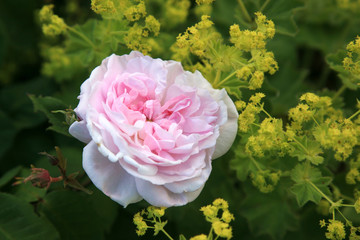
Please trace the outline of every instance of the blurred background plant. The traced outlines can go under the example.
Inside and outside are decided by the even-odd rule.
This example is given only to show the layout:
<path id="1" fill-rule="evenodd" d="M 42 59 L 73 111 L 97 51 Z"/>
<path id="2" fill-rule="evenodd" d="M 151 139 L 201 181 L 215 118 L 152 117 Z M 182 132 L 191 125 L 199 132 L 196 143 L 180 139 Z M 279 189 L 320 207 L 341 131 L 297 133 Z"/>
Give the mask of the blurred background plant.
<path id="1" fill-rule="evenodd" d="M 77 103 L 80 85 L 103 59 L 113 53 L 120 55 L 136 50 L 157 58 L 179 60 L 189 71 L 200 70 L 215 88 L 226 88 L 236 102 L 240 114 L 238 138 L 228 154 L 213 162 L 213 171 L 200 197 L 186 206 L 167 209 L 166 231 L 175 236 L 189 237 L 210 231 L 198 209 L 219 197 L 226 200 L 234 217 L 232 233 L 234 239 L 342 239 L 358 239 L 360 220 L 359 209 L 360 155 L 359 146 L 360 130 L 359 105 L 360 59 L 360 2 L 356 0 L 195 0 L 127 0 L 123 1 L 107 0 L 82 1 L 78 0 L 45 1 L 27 0 L 1 0 L 0 8 L 0 210 L 0 234 L 0 238 L 27 239 L 117 239 L 138 239 L 132 222 L 133 214 L 148 206 L 143 201 L 123 209 L 106 197 L 93 186 L 82 169 L 81 160 L 82 144 L 68 135 L 67 129 L 70 122 L 76 119 L 71 110 Z M 31 176 L 31 164 L 47 171 L 46 176 L 59 176 L 59 171 L 48 158 L 55 155 L 54 146 L 60 146 L 68 173 L 79 172 L 70 176 L 78 185 L 92 191 L 92 195 L 63 186 L 64 181 L 52 182 L 45 188 L 36 188 L 29 183 L 12 186 L 15 177 L 25 178 Z M 143 239 L 151 238 L 152 233 L 146 233 Z M 49 152 L 44 157 L 37 152 Z"/>

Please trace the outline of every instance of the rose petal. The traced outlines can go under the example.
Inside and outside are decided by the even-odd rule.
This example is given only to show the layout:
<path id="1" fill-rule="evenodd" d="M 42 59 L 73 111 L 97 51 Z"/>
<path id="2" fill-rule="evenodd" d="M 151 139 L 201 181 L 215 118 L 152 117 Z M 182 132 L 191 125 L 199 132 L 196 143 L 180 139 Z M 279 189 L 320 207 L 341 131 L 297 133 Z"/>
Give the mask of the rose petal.
<path id="1" fill-rule="evenodd" d="M 82 121 L 75 121 L 69 128 L 69 133 L 76 138 L 81 141 L 85 143 L 87 143 L 91 141 L 92 139 L 87 128 L 86 123 L 83 119 Z"/>
<path id="2" fill-rule="evenodd" d="M 175 193 L 168 190 L 165 186 L 155 185 L 147 181 L 136 178 L 136 186 L 139 193 L 147 202 L 154 206 L 160 207 L 181 206 L 186 204 L 196 199 L 200 193 L 203 187 L 200 188 L 192 192 Z"/>
<path id="3" fill-rule="evenodd" d="M 126 207 L 128 204 L 137 202 L 142 199 L 137 190 L 134 177 L 130 175 L 122 168 L 118 162 L 114 163 L 110 162 L 109 160 L 99 153 L 97 145 L 92 141 L 84 148 L 83 155 L 83 167 L 85 171 L 96 187 L 102 191 L 113 200 Z"/>

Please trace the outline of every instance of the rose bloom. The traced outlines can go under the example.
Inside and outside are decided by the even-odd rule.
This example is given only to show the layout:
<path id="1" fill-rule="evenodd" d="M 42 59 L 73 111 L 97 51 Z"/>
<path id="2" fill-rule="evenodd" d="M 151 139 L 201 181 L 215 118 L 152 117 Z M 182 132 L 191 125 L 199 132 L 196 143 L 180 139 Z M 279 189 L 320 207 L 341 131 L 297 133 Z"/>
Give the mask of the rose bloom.
<path id="1" fill-rule="evenodd" d="M 195 199 L 200 193 L 211 171 L 211 160 L 227 153 L 236 136 L 238 114 L 234 105 L 224 89 L 220 90 L 213 89 L 207 80 L 197 71 L 193 73 L 184 70 L 179 62 L 154 59 L 133 50 L 129 55 L 118 56 L 114 54 L 102 61 L 101 65 L 95 68 L 88 79 L 82 84 L 79 103 L 75 110 L 79 120 L 71 125 L 69 131 L 73 136 L 87 144 L 83 151 L 83 167 L 94 184 L 110 198 L 124 206 L 144 199 L 152 205 L 166 207 L 183 205 Z"/>

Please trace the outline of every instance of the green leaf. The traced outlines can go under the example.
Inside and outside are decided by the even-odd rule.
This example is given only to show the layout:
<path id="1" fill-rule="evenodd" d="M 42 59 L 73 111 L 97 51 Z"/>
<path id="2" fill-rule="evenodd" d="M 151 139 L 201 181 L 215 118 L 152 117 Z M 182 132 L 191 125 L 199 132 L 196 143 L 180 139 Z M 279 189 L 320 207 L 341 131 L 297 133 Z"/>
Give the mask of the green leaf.
<path id="1" fill-rule="evenodd" d="M 12 180 L 13 180 L 15 176 L 19 173 L 22 167 L 20 166 L 16 166 L 18 167 L 13 168 L 5 173 L 5 174 L 1 176 L 0 181 L 0 188 L 1 188 L 7 184 Z"/>
<path id="2" fill-rule="evenodd" d="M 20 130 L 21 129 L 34 127 L 40 124 L 45 120 L 45 116 L 34 113 L 31 100 L 28 98 L 27 93 L 36 94 L 45 94 L 49 95 L 54 91 L 53 83 L 49 78 L 36 78 L 19 83 L 7 86 L 0 90 L 0 108 L 10 117 L 12 122 L 16 129 Z"/>
<path id="3" fill-rule="evenodd" d="M 327 186 L 331 183 L 332 179 L 331 177 L 323 177 L 319 169 L 313 167 L 309 164 L 303 163 L 305 164 L 299 164 L 292 170 L 291 175 L 291 179 L 296 183 L 291 187 L 291 191 L 295 194 L 298 204 L 302 207 L 306 203 L 309 201 L 314 201 L 312 202 L 318 203 L 323 197 L 322 193 L 328 196 L 331 194 Z"/>
<path id="4" fill-rule="evenodd" d="M 272 239 L 282 239 L 287 231 L 294 230 L 298 227 L 298 219 L 292 210 L 288 201 L 288 197 L 285 193 L 287 191 L 279 191 L 280 186 L 273 192 L 265 194 L 260 192 L 249 183 L 248 183 L 243 187 L 247 196 L 244 201 L 241 208 L 241 213 L 247 220 L 251 231 L 257 236 L 264 235 L 268 235 L 272 237 Z"/>
<path id="5" fill-rule="evenodd" d="M 52 111 L 65 109 L 69 106 L 67 106 L 60 100 L 56 98 L 52 97 L 43 97 L 41 96 L 37 97 L 33 95 L 29 95 L 29 97 L 33 103 L 35 112 L 36 111 L 40 111 L 42 112 L 48 117 L 49 121 L 52 125 L 48 129 L 52 130 L 59 133 L 69 136 L 68 129 L 69 126 L 65 123 L 65 120 L 63 115 L 58 113 L 52 113 Z"/>
<path id="6" fill-rule="evenodd" d="M 238 147 L 236 148 L 235 149 L 235 155 L 231 160 L 230 164 L 230 168 L 236 171 L 237 178 L 241 181 L 245 181 L 249 174 L 249 173 L 258 171 L 256 166 L 249 156 L 245 153 L 245 149 L 242 147 Z"/>
<path id="7" fill-rule="evenodd" d="M 93 193 L 89 199 L 93 205 L 94 206 L 96 206 L 95 210 L 99 217 L 99 219 L 103 228 L 107 232 L 109 232 L 119 212 L 118 211 L 120 205 L 111 199 L 93 185 L 92 184 L 89 188 Z"/>
<path id="8" fill-rule="evenodd" d="M 320 143 L 316 141 L 310 140 L 306 137 L 301 137 L 303 138 L 297 138 L 297 142 L 292 142 L 292 145 L 296 148 L 290 156 L 297 157 L 299 161 L 308 160 L 313 164 L 316 165 L 323 163 L 324 159 L 323 157 L 318 154 L 320 154 L 324 153 L 323 152 L 320 146 Z"/>
<path id="9" fill-rule="evenodd" d="M 269 3 L 264 7 L 262 12 L 267 18 L 271 20 L 275 23 L 276 33 L 292 36 L 295 36 L 298 31 L 298 27 L 295 22 L 294 17 L 295 13 L 303 8 L 304 4 L 302 1 L 294 0 L 291 1 L 285 0 L 267 1 L 262 1 L 262 7 L 267 2 Z M 261 9 L 256 9 L 257 12 Z"/>
<path id="10" fill-rule="evenodd" d="M 59 235 L 55 228 L 47 221 L 37 216 L 34 211 L 31 205 L 11 195 L 3 193 L 0 193 L 0 239 L 7 240 L 5 239 L 22 240 L 33 240 L 44 239 L 49 240 L 56 239 L 60 239 Z"/>
<path id="11" fill-rule="evenodd" d="M 92 240 L 90 239 L 98 240 L 103 239 L 103 230 L 101 220 L 95 210 L 88 198 L 81 193 L 69 191 L 54 191 L 45 196 L 45 198 L 39 204 L 39 212 L 47 217 L 53 224 L 59 232 L 62 240 L 70 240 L 83 239 Z"/>
<path id="12" fill-rule="evenodd" d="M 94 52 L 97 45 L 94 38 L 94 30 L 98 21 L 94 19 L 91 19 L 87 21 L 82 25 L 77 25 L 73 26 L 71 31 L 68 31 L 68 38 L 65 43 L 66 48 L 66 52 L 73 55 L 80 60 L 80 61 L 84 66 L 88 66 L 93 61 L 94 57 Z"/>

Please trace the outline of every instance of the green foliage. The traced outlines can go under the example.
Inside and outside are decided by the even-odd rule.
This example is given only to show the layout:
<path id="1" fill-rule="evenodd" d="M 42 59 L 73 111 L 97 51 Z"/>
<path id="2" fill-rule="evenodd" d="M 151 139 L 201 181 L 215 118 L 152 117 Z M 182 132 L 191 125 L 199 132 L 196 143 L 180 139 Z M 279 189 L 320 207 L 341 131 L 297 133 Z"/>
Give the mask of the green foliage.
<path id="1" fill-rule="evenodd" d="M 60 237 L 54 226 L 45 219 L 40 217 L 35 214 L 31 205 L 9 194 L 4 193 L 0 193 L 0 239 L 22 239 L 26 240 L 47 239 L 60 239 Z"/>
<path id="2" fill-rule="evenodd" d="M 269 235 L 273 239 L 282 239 L 287 231 L 297 229 L 299 224 L 297 217 L 293 211 L 291 202 L 289 202 L 287 192 L 282 189 L 284 186 L 279 186 L 279 190 L 266 194 L 262 193 L 258 194 L 255 188 L 247 184 L 245 187 L 245 192 L 247 196 L 244 200 L 241 207 L 241 214 L 246 218 L 253 233 L 258 236 L 263 235 Z"/>
<path id="3" fill-rule="evenodd" d="M 306 164 L 299 164 L 292 170 L 291 174 L 291 178 L 295 183 L 291 188 L 291 190 L 296 196 L 297 201 L 300 207 L 309 201 L 312 201 L 318 204 L 323 197 L 321 192 L 327 195 L 331 195 L 327 186 L 331 183 L 332 179 L 331 177 L 323 177 L 320 171 L 316 168 L 314 168 L 310 165 L 305 163 Z M 319 189 L 320 191 L 316 190 Z"/>
<path id="4" fill-rule="evenodd" d="M 103 239 L 103 233 L 104 229 L 101 218 L 99 218 L 97 213 L 93 211 L 94 207 L 87 197 L 84 196 L 75 192 L 67 191 L 55 191 L 46 195 L 38 207 L 40 214 L 48 218 L 50 222 L 54 225 L 60 234 L 61 239 Z"/>
<path id="5" fill-rule="evenodd" d="M 64 121 L 64 116 L 58 113 L 56 113 L 52 112 L 61 109 L 66 109 L 67 107 L 61 100 L 51 97 L 37 97 L 33 95 L 29 95 L 29 97 L 32 101 L 34 105 L 34 110 L 43 112 L 48 118 L 50 123 L 53 125 L 48 128 L 49 129 L 65 135 L 70 136 L 68 132 L 68 126 Z"/>

